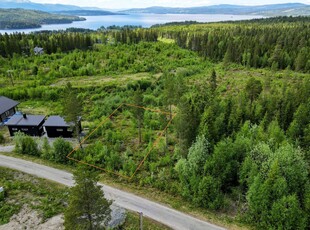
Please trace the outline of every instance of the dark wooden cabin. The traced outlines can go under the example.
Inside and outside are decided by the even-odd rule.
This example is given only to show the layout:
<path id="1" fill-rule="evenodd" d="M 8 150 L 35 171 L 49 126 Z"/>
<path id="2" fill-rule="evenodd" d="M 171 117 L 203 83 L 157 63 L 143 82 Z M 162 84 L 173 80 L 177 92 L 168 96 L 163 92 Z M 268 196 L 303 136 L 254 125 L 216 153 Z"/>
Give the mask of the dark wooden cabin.
<path id="1" fill-rule="evenodd" d="M 0 96 L 0 123 L 4 122 L 5 121 L 10 117 L 14 115 L 16 112 L 16 107 L 19 103 L 9 98 L 2 96 Z"/>
<path id="2" fill-rule="evenodd" d="M 45 121 L 44 126 L 44 127 L 48 137 L 55 138 L 59 137 L 68 138 L 72 138 L 74 135 L 74 125 L 66 122 L 63 117 L 57 116 L 51 116 Z M 79 129 L 81 133 L 81 123 L 79 120 Z"/>
<path id="3" fill-rule="evenodd" d="M 11 136 L 14 136 L 15 133 L 20 131 L 30 136 L 42 136 L 43 132 L 44 132 L 43 127 L 44 122 L 45 120 L 45 116 L 39 115 L 27 115 L 25 114 L 19 115 L 15 114 L 17 115 L 12 116 L 6 124 L 6 127 L 7 125 Z"/>

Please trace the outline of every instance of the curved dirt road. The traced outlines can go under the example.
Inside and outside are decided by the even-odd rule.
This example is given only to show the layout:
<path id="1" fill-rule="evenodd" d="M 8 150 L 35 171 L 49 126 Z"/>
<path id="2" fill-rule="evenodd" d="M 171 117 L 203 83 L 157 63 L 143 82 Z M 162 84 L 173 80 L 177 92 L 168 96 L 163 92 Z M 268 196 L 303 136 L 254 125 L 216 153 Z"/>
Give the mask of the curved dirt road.
<path id="1" fill-rule="evenodd" d="M 102 184 L 106 198 L 111 199 L 118 205 L 132 211 L 141 212 L 145 215 L 174 229 L 183 230 L 214 230 L 225 229 L 198 219 L 162 205 L 123 191 Z M 74 183 L 71 173 L 31 162 L 11 157 L 0 155 L 0 166 L 14 169 L 43 178 L 58 182 L 71 187 Z"/>

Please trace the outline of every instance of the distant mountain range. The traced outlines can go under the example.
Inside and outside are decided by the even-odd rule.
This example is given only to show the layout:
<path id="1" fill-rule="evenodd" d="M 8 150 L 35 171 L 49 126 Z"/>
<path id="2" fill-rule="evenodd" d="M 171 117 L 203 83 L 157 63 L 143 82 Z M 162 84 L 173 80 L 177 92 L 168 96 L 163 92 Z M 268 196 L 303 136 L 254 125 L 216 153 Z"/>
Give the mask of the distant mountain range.
<path id="1" fill-rule="evenodd" d="M 102 10 L 68 10 L 66 11 L 56 11 L 55 13 L 67 15 L 71 15 L 86 16 L 96 16 L 113 15 L 121 15 L 125 13 L 116 13 L 108 11 Z"/>
<path id="2" fill-rule="evenodd" d="M 69 15 L 91 16 L 106 15 L 125 14 L 123 13 L 117 13 L 94 7 L 81 7 L 72 5 L 56 4 L 45 4 L 35 3 L 28 0 L 0 0 L 0 9 L 2 8 L 3 9 L 18 8 L 30 10 L 37 10 L 52 13 L 63 13 Z"/>
<path id="3" fill-rule="evenodd" d="M 244 15 L 261 15 L 272 16 L 305 15 L 310 15 L 310 5 L 303 4 L 299 3 L 290 3 L 286 4 L 278 4 L 255 6 L 228 5 L 226 4 L 209 6 L 195 7 L 183 8 L 163 7 L 159 7 L 137 8 L 119 11 L 125 13 L 143 13 L 166 14 L 221 14 Z"/>
<path id="4" fill-rule="evenodd" d="M 155 6 L 146 8 L 137 8 L 117 11 L 98 8 L 96 7 L 81 7 L 72 5 L 56 4 L 45 4 L 35 3 L 28 0 L 0 0 L 0 8 L 4 9 L 13 8 L 19 8 L 33 10 L 38 10 L 53 13 L 60 13 L 64 14 L 86 16 L 109 15 L 129 13 L 142 13 L 165 14 L 221 14 L 244 15 L 254 15 L 277 16 L 285 16 L 310 15 L 310 5 L 298 3 L 276 4 L 256 6 L 226 5 L 226 4 L 209 6 L 195 7 L 180 8 Z"/>
<path id="5" fill-rule="evenodd" d="M 46 4 L 34 3 L 30 1 L 26 0 L 0 0 L 0 8 L 6 9 L 13 8 L 19 8 L 33 10 L 38 10 L 48 12 L 58 11 L 75 10 L 82 10 L 83 8 L 76 6 L 71 5 L 53 4 Z"/>

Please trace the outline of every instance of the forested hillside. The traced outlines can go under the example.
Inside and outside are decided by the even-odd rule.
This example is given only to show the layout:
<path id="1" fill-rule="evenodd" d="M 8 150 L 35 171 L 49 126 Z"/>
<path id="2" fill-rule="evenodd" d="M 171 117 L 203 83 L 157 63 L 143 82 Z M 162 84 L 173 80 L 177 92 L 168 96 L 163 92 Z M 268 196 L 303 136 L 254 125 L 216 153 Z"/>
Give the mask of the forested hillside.
<path id="1" fill-rule="evenodd" d="M 218 14 L 241 15 L 259 15 L 278 16 L 293 15 L 297 16 L 302 15 L 309 15 L 310 11 L 309 5 L 298 3 L 289 3 L 285 4 L 272 4 L 251 6 L 223 4 L 207 6 L 189 7 L 163 7 L 157 6 L 145 8 L 139 8 L 129 9 L 121 11 L 127 13 L 144 13 L 167 14 Z"/>
<path id="2" fill-rule="evenodd" d="M 19 29 L 36 28 L 40 28 L 44 24 L 56 24 L 71 23 L 74 21 L 81 21 L 86 19 L 75 16 L 56 14 L 47 13 L 42 11 L 29 10 L 19 9 L 0 9 L 0 29 Z"/>
<path id="3" fill-rule="evenodd" d="M 201 56 L 209 58 L 214 61 L 222 61 L 225 63 L 233 62 L 247 66 L 258 68 L 270 67 L 273 69 L 291 69 L 308 72 L 310 68 L 310 49 L 309 36 L 310 30 L 309 17 L 282 17 L 278 18 L 262 19 L 235 23 L 209 24 L 200 24 L 180 26 L 163 26 L 158 29 L 160 36 L 174 39 L 180 47 L 189 49 L 198 52 Z"/>
<path id="4" fill-rule="evenodd" d="M 61 114 L 69 95 L 75 95 L 81 103 L 84 129 L 87 134 L 99 126 L 86 142 L 84 147 L 73 154 L 74 158 L 129 178 L 143 159 L 142 164 L 131 181 L 109 173 L 105 175 L 120 183 L 132 183 L 144 189 L 152 188 L 183 199 L 184 205 L 189 203 L 193 209 L 210 211 L 228 221 L 258 229 L 308 229 L 310 222 L 310 185 L 309 174 L 310 152 L 310 67 L 309 18 L 296 18 L 291 22 L 289 17 L 246 22 L 164 26 L 150 29 L 118 30 L 108 30 L 89 33 L 71 33 L 67 32 L 23 35 L 0 35 L 1 56 L 0 81 L 0 94 L 21 101 L 21 109 L 28 113 Z M 55 156 L 46 142 L 43 148 L 33 144 L 38 151 L 22 151 L 23 154 L 31 154 L 63 164 L 76 164 L 66 158 L 70 147 Z M 129 106 L 120 108 L 105 124 L 100 123 L 122 103 L 133 104 L 152 110 L 140 110 Z M 34 46 L 44 47 L 46 54 L 35 56 L 31 51 Z M 165 127 L 173 115 L 177 114 L 166 131 Z M 165 111 L 167 115 L 152 111 Z"/>

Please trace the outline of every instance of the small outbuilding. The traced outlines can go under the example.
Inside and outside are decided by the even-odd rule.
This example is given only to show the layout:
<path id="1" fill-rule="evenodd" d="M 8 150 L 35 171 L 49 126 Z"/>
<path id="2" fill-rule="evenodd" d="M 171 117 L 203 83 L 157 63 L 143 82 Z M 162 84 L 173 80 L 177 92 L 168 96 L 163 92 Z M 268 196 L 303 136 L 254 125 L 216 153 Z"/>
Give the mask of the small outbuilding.
<path id="1" fill-rule="evenodd" d="M 0 123 L 4 122 L 5 121 L 10 117 L 16 113 L 16 108 L 19 103 L 19 102 L 13 100 L 9 98 L 2 96 L 0 96 Z"/>
<path id="2" fill-rule="evenodd" d="M 15 133 L 20 131 L 30 136 L 41 136 L 44 132 L 43 125 L 45 120 L 45 116 L 41 115 L 28 115 L 24 114 L 20 115 L 14 114 L 16 115 L 12 116 L 6 124 L 6 127 L 7 125 L 11 136 L 14 136 Z"/>
<path id="3" fill-rule="evenodd" d="M 66 122 L 63 117 L 57 116 L 49 116 L 47 120 L 46 120 L 44 124 L 44 128 L 46 132 L 48 137 L 55 138 L 59 137 L 68 138 L 72 138 L 74 134 L 74 124 Z M 81 133 L 81 123 L 79 120 L 79 129 Z"/>
<path id="4" fill-rule="evenodd" d="M 40 47 L 37 47 L 37 45 L 34 49 L 34 53 L 35 55 L 39 55 L 44 54 L 44 49 Z"/>

